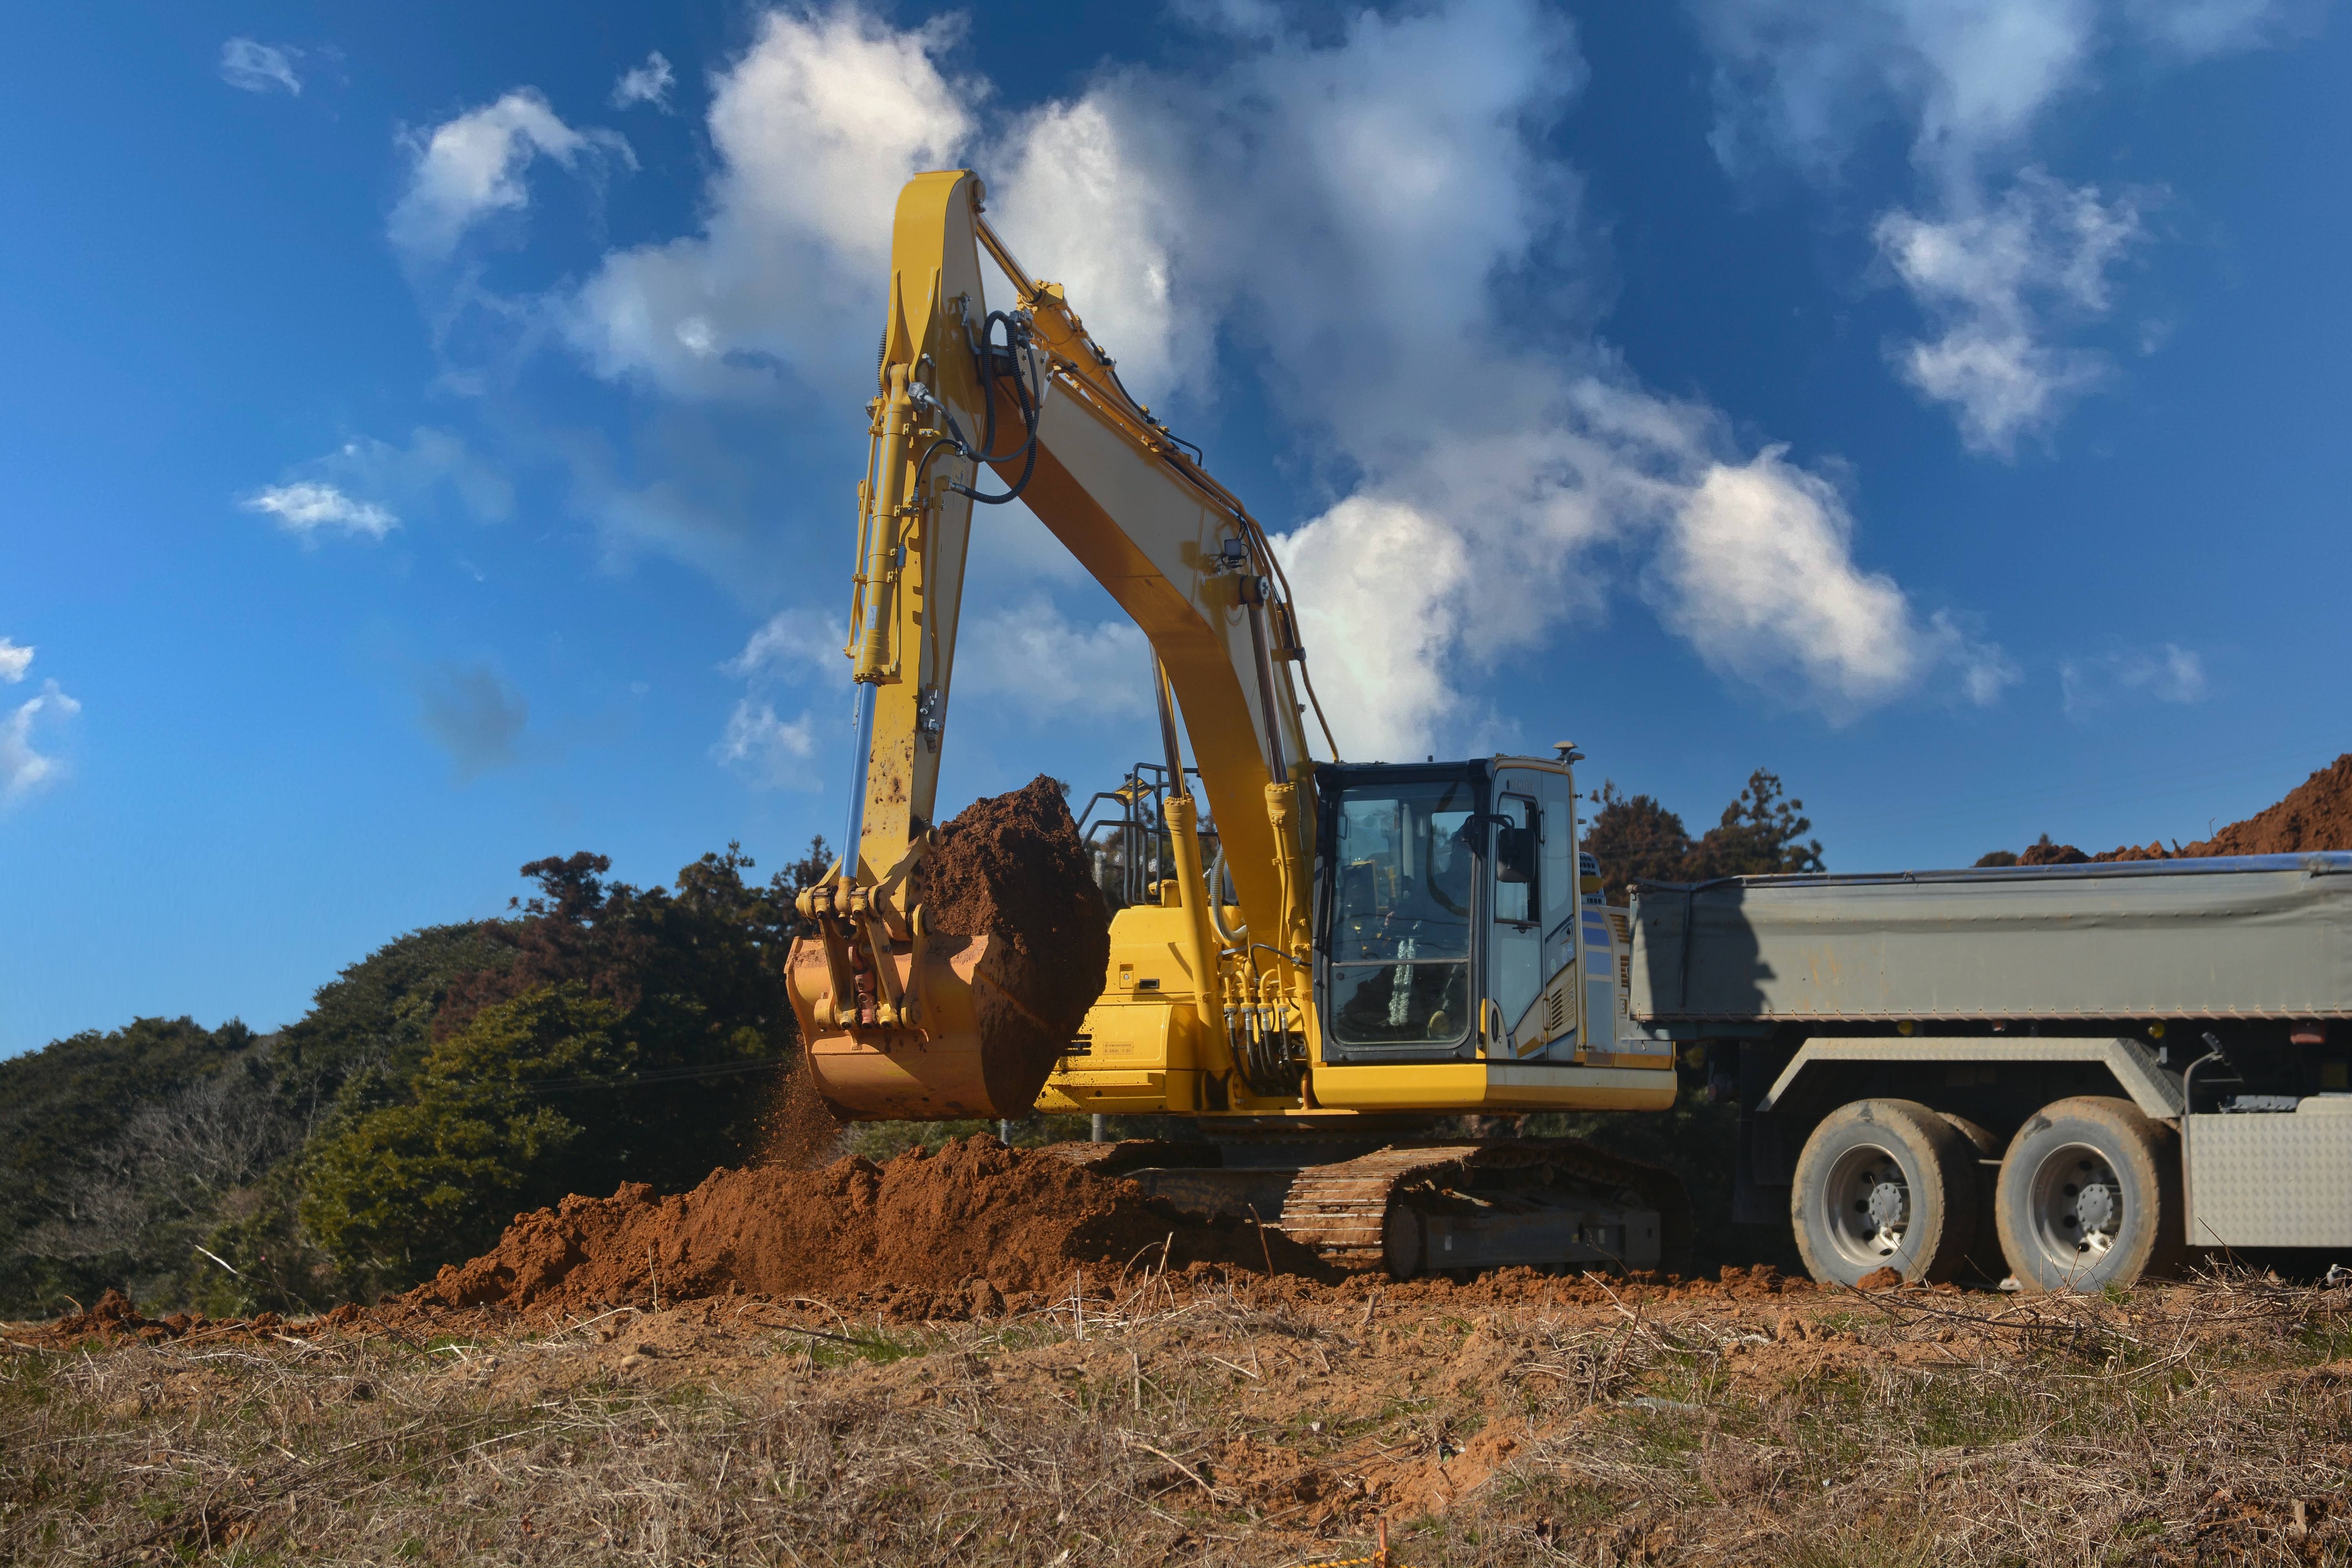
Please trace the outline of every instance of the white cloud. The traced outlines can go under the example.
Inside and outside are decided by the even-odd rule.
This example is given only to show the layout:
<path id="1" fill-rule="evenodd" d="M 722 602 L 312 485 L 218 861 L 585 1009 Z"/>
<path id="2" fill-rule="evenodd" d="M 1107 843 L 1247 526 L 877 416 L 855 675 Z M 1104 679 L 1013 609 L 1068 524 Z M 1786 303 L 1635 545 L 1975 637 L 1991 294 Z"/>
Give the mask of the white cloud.
<path id="1" fill-rule="evenodd" d="M 756 788 L 778 788 L 818 791 L 824 787 L 823 771 L 815 765 L 817 753 L 814 716 L 806 710 L 790 722 L 779 719 L 772 703 L 747 696 L 736 703 L 721 739 L 711 748 L 714 760 L 740 771 Z"/>
<path id="2" fill-rule="evenodd" d="M 728 672 L 756 680 L 774 679 L 799 685 L 814 678 L 827 685 L 847 685 L 851 664 L 842 652 L 847 639 L 842 623 L 813 609 L 794 608 L 777 613 L 752 634 L 742 649 L 723 667 Z"/>
<path id="3" fill-rule="evenodd" d="M 570 338 L 603 376 L 646 375 L 668 391 L 695 396 L 763 395 L 781 365 L 827 389 L 854 384 L 861 360 L 871 381 L 877 279 L 887 268 L 892 213 L 899 187 L 917 171 L 948 165 L 972 129 L 965 105 L 972 94 L 943 77 L 935 58 L 957 37 L 957 22 L 944 18 L 903 33 L 846 5 L 824 15 L 770 11 L 748 53 L 716 79 L 708 127 L 719 165 L 706 196 L 709 216 L 700 234 L 612 254 L 560 311 Z"/>
<path id="4" fill-rule="evenodd" d="M 2124 0 L 2123 10 L 2131 26 L 2185 58 L 2195 59 L 2281 42 L 2295 34 L 2316 30 L 2326 11 L 2324 0 Z"/>
<path id="5" fill-rule="evenodd" d="M 244 510 L 273 517 L 280 529 L 311 542 L 322 529 L 381 539 L 398 524 L 398 518 L 375 503 L 355 500 L 331 483 L 305 480 L 263 488 L 239 501 Z"/>
<path id="6" fill-rule="evenodd" d="M 902 32 L 854 10 L 769 13 L 745 57 L 715 77 L 709 134 L 719 155 L 698 234 L 615 254 L 559 309 L 573 342 L 596 370 L 695 398 L 768 397 L 779 369 L 833 396 L 870 378 L 876 285 L 887 263 L 892 203 L 908 174 L 966 158 L 991 174 L 991 213 L 1025 263 L 1061 281 L 1136 392 L 1174 416 L 1219 390 L 1218 342 L 1251 355 L 1277 416 L 1318 463 L 1333 501 L 1277 542 L 1297 576 L 1313 667 L 1348 755 L 1415 756 L 1494 732 L 1495 717 L 1463 695 L 1467 682 L 1607 609 L 1615 550 L 1643 559 L 1713 519 L 1747 555 L 1650 574 L 1649 593 L 1716 668 L 1840 717 L 1930 684 L 1944 671 L 1989 700 L 1999 653 L 1963 638 L 1853 560 L 1843 509 L 1830 514 L 1783 456 L 1743 453 L 1718 413 L 1650 394 L 1596 341 L 1580 263 L 1580 181 L 1545 145 L 1584 77 L 1569 23 L 1534 0 L 1453 0 L 1398 17 L 1364 13 L 1318 42 L 1234 12 L 1222 25 L 1244 44 L 1215 69 L 1110 69 L 1076 95 L 988 125 L 972 118 L 988 88 L 943 75 L 944 26 Z M 1129 626 L 1071 625 L 1045 598 L 1013 614 L 967 617 L 958 692 L 996 694 L 1033 712 L 1148 714 L 1142 642 Z M 1751 493 L 1772 482 L 1795 497 L 1742 533 L 1719 521 L 1742 475 Z M 1066 678 L 1087 659 L 1135 672 L 1105 687 Z M 773 718 L 747 694 L 742 733 L 765 734 Z M 1770 536 L 1780 523 L 1812 530 L 1792 544 Z"/>
<path id="7" fill-rule="evenodd" d="M 1851 556 L 1852 521 L 1837 490 L 1818 477 L 1787 465 L 1776 447 L 1742 464 L 1716 464 L 1681 502 L 1660 558 L 1660 572 L 1671 585 L 1666 618 L 1715 667 L 1753 680 L 1784 668 L 1835 718 L 1860 711 L 1916 687 L 1937 665 L 1951 664 L 1969 700 L 1988 705 L 2015 677 L 1996 648 L 1969 643 L 1947 617 L 1922 624 L 1890 577 L 1857 569 Z"/>
<path id="8" fill-rule="evenodd" d="M 2076 396 L 2108 374 L 2103 355 L 2047 342 L 2051 319 L 2090 319 L 2105 313 L 2111 300 L 2107 272 L 2130 245 L 2146 237 L 2139 214 L 2147 196 L 2130 192 L 2106 201 L 2095 187 L 2069 188 L 2037 169 L 2027 169 L 1995 207 L 1936 223 L 1898 209 L 1883 216 L 1874 229 L 1879 249 L 1940 333 L 1932 340 L 1905 342 L 1892 351 L 1902 377 L 1930 399 L 1954 406 L 1965 444 L 1974 450 L 2011 457 L 2021 437 L 2049 429 Z"/>
<path id="9" fill-rule="evenodd" d="M 2181 706 L 2201 702 L 2211 689 L 2201 655 L 2168 642 L 2156 647 L 2112 648 L 2100 654 L 2064 659 L 2060 664 L 2062 707 L 2067 717 L 2078 720 L 2123 700 L 2137 698 Z"/>
<path id="10" fill-rule="evenodd" d="M 469 513 L 483 521 L 503 521 L 514 513 L 514 484 L 460 437 L 447 430 L 421 426 L 412 431 L 404 445 L 364 436 L 353 437 L 335 451 L 306 467 L 360 489 L 397 498 L 407 505 L 426 505 L 437 489 L 451 492 Z"/>
<path id="11" fill-rule="evenodd" d="M 0 637 L 0 681 L 15 684 L 23 680 L 37 651 L 36 647 L 16 645 L 10 637 Z"/>
<path id="12" fill-rule="evenodd" d="M 1042 593 L 1017 605 L 963 619 L 959 635 L 954 679 L 956 698 L 990 697 L 1039 722 L 1058 718 L 1139 719 L 1154 711 L 1150 678 L 1151 652 L 1140 628 L 1124 618 L 1090 624 L 1073 623 Z"/>
<path id="13" fill-rule="evenodd" d="M 1897 372 L 1927 398 L 1950 406 L 1971 449 L 2008 457 L 2021 436 L 2048 429 L 2105 370 L 2100 356 L 2062 342 L 2063 331 L 2108 312 L 2107 268 L 2142 232 L 2137 216 L 2155 192 L 2104 200 L 2095 186 L 2069 186 L 2027 163 L 2024 149 L 2054 104 L 2095 85 L 2103 58 L 2124 47 L 2150 47 L 2175 59 L 2197 58 L 2270 41 L 2311 8 L 2301 0 L 1691 0 L 1715 65 L 1716 152 L 1735 173 L 1780 161 L 1827 181 L 1890 116 L 1908 130 L 1922 194 L 1910 208 L 1889 209 L 1874 226 L 1879 245 L 1937 333 L 1898 347 Z M 2038 290 L 2069 307 L 2054 315 L 2032 307 Z"/>
<path id="14" fill-rule="evenodd" d="M 293 69 L 293 61 L 301 58 L 302 51 L 286 45 L 271 46 L 246 37 L 233 37 L 223 45 L 218 64 L 219 76 L 228 84 L 247 91 L 264 93 L 279 89 L 299 97 L 303 85 Z"/>
<path id="15" fill-rule="evenodd" d="M 1343 754 L 1398 758 L 1457 748 L 1493 721 L 1462 689 L 1480 668 L 1541 646 L 1569 616 L 1598 617 L 1608 593 L 1597 546 L 1669 547 L 1738 462 L 1718 415 L 1648 394 L 1597 343 L 1559 331 L 1579 317 L 1577 181 L 1538 141 L 1583 78 L 1566 24 L 1517 0 L 1461 0 L 1397 20 L 1360 15 L 1336 45 L 1281 36 L 1211 77 L 1126 70 L 1015 122 L 988 163 L 1006 171 L 991 203 L 1024 263 L 1059 279 L 1143 396 L 1178 396 L 1213 379 L 1206 347 L 1222 331 L 1261 352 L 1276 405 L 1330 458 L 1344 498 L 1277 542 L 1299 586 L 1303 627 Z M 1888 583 L 1853 565 L 1844 530 L 1827 529 L 1805 541 L 1821 581 L 1776 583 L 1778 603 L 1815 611 L 1727 633 L 1723 604 L 1742 575 L 1782 565 L 1760 531 L 1747 535 L 1748 555 L 1657 580 L 1665 612 L 1717 668 L 1842 715 L 1901 694 L 1968 655 Z M 1533 338 L 1504 289 L 1534 274 L 1551 310 L 1549 339 Z M 1788 483 L 1798 474 L 1775 455 L 1768 470 Z M 1864 608 L 1878 638 L 1853 633 Z"/>
<path id="16" fill-rule="evenodd" d="M 612 108 L 625 110 L 640 103 L 648 104 L 666 111 L 669 110 L 668 95 L 676 81 L 671 64 L 658 49 L 650 52 L 645 63 L 625 72 L 617 79 L 608 100 Z"/>
<path id="17" fill-rule="evenodd" d="M 62 774 L 62 765 L 56 757 L 36 751 L 33 739 L 35 725 L 53 726 L 79 713 L 82 705 L 62 690 L 55 680 L 47 680 L 40 694 L 19 704 L 0 721 L 0 804 L 13 805 L 43 785 L 56 782 Z M 32 649 L 22 649 L 28 662 Z"/>
<path id="18" fill-rule="evenodd" d="M 721 738 L 710 748 L 713 760 L 738 772 L 755 788 L 821 790 L 824 781 L 817 762 L 816 720 L 805 707 L 794 720 L 782 720 L 765 692 L 778 683 L 797 687 L 813 683 L 846 693 L 851 666 L 842 652 L 846 637 L 841 622 L 812 608 L 789 608 L 773 615 L 750 636 L 743 647 L 720 668 L 747 681 L 747 689 L 731 711 Z"/>
<path id="19" fill-rule="evenodd" d="M 545 155 L 570 170 L 603 154 L 635 167 L 634 154 L 618 133 L 600 129 L 578 130 L 563 122 L 538 91 L 527 88 L 511 90 L 491 104 L 462 114 L 422 134 L 405 137 L 414 161 L 409 185 L 391 214 L 388 234 L 396 247 L 414 259 L 430 262 L 446 258 L 467 227 L 490 213 L 525 208 L 530 197 L 522 176 L 537 156 Z"/>
<path id="20" fill-rule="evenodd" d="M 427 732 L 451 755 L 459 782 L 467 782 L 485 773 L 515 765 L 522 759 L 516 746 L 528 724 L 529 702 L 522 693 L 487 665 L 446 669 L 419 687 L 421 717 Z"/>

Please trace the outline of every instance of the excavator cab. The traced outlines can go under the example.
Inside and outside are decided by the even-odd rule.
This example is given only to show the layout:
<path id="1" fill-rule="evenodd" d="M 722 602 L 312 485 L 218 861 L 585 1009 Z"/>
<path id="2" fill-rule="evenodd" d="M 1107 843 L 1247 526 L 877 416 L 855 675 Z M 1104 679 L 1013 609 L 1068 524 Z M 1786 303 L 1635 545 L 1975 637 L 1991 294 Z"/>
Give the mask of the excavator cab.
<path id="1" fill-rule="evenodd" d="M 1575 1046 L 1577 1009 L 1571 1005 L 1538 1009 L 1537 1001 L 1578 962 L 1577 880 L 1570 870 L 1574 827 L 1571 777 L 1563 765 L 1500 758 L 1422 765 L 1328 764 L 1318 769 L 1323 855 L 1316 979 L 1324 1026 L 1322 1060 L 1334 1065 L 1425 1062 L 1529 1056 L 1556 1043 Z"/>

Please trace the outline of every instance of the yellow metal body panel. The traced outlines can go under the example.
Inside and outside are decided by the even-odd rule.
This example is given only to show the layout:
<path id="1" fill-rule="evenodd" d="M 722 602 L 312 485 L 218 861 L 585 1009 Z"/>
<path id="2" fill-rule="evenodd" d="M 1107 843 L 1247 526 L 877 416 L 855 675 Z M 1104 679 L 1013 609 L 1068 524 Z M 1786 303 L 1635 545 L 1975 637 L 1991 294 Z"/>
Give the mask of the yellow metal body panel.
<path id="1" fill-rule="evenodd" d="M 861 584 L 849 624 L 855 638 L 868 593 L 889 593 L 883 673 L 876 684 L 876 721 L 857 868 L 860 880 L 869 883 L 898 862 L 912 839 L 912 819 L 934 817 L 940 739 L 920 734 L 919 710 L 926 688 L 933 689 L 942 721 L 950 697 L 972 503 L 946 487 L 950 478 L 970 481 L 971 466 L 942 452 L 929 467 L 919 493 L 892 498 L 906 503 L 902 515 L 882 517 L 897 577 L 894 584 Z M 896 216 L 884 366 L 922 372 L 929 388 L 970 428 L 978 428 L 984 405 L 963 333 L 968 321 L 976 331 L 986 312 L 971 214 L 978 181 L 967 170 L 919 174 L 901 193 Z M 893 456 L 910 468 L 930 439 L 920 422 L 909 426 L 901 452 L 877 452 L 869 465 L 868 487 L 878 484 Z M 884 444 L 879 407 L 872 433 L 877 449 Z M 876 526 L 870 515 L 860 520 L 864 531 Z"/>

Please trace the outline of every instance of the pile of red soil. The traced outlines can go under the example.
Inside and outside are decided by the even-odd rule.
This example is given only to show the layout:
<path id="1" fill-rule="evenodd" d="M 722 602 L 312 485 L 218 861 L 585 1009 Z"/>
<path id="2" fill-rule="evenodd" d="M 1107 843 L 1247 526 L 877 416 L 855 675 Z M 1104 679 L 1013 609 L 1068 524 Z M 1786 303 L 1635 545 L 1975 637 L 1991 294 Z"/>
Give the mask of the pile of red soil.
<path id="1" fill-rule="evenodd" d="M 610 1199 L 568 1196 L 557 1208 L 518 1216 L 493 1252 L 441 1273 L 405 1298 L 412 1306 L 583 1307 L 641 1300 L 657 1290 L 663 1301 L 730 1293 L 840 1296 L 893 1286 L 957 1293 L 985 1280 L 998 1291 L 1067 1290 L 1081 1267 L 1095 1277 L 1161 1263 L 1180 1271 L 1195 1263 L 1327 1275 L 1314 1255 L 1276 1230 L 1188 1215 L 1125 1180 L 1096 1174 L 1045 1152 L 1012 1149 L 982 1135 L 877 1164 L 853 1157 L 814 1173 L 767 1166 L 716 1173 L 690 1194 L 657 1199 L 645 1184 L 626 1184 Z"/>
<path id="2" fill-rule="evenodd" d="M 981 995 L 985 1079 L 992 1102 L 1001 1107 L 1030 1106 L 1101 992 L 1109 956 L 1109 912 L 1092 876 L 1089 858 L 1058 784 L 1043 774 L 1017 792 L 977 801 L 940 829 L 940 845 L 916 870 L 916 900 L 925 906 L 935 952 L 954 952 L 957 938 L 990 937 L 1003 951 L 1003 963 L 990 965 L 1005 995 L 990 987 Z"/>
<path id="3" fill-rule="evenodd" d="M 2160 841 L 2090 855 L 2071 845 L 2038 844 L 2021 853 L 2016 863 L 2026 866 L 2276 854 L 2329 850 L 2352 850 L 2352 752 L 2316 772 L 2277 804 L 2243 821 L 2225 826 L 2208 840 L 2167 848 Z"/>
<path id="4" fill-rule="evenodd" d="M 110 1286 L 92 1307 L 61 1317 L 31 1331 L 35 1340 L 52 1345 L 67 1345 L 86 1338 L 135 1337 L 153 1342 L 193 1336 L 207 1339 L 271 1335 L 285 1325 L 275 1312 L 264 1312 L 249 1320 L 211 1320 L 201 1312 L 179 1312 L 157 1321 L 144 1316 L 121 1289 Z M 345 1305 L 320 1321 L 341 1325 L 361 1310 Z"/>
<path id="5" fill-rule="evenodd" d="M 2218 856 L 2352 849 L 2352 752 L 2315 773 L 2279 803 L 2248 819 L 2223 828 L 2211 838 L 2179 852 L 2184 855 Z"/>

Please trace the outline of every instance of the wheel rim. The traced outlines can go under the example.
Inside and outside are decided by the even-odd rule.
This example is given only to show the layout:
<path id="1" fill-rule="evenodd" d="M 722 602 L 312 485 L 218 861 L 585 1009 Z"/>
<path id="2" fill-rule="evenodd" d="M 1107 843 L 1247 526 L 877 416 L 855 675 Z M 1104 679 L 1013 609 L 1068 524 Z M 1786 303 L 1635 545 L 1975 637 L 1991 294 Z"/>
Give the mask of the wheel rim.
<path id="1" fill-rule="evenodd" d="M 2048 1152 L 2035 1170 L 2028 1193 L 2028 1214 L 2035 1247 L 2049 1267 L 2063 1277 L 2079 1277 L 2095 1271 L 2119 1246 L 2128 1222 L 2122 1184 L 2106 1154 L 2087 1144 L 2070 1144 Z"/>
<path id="2" fill-rule="evenodd" d="M 1883 1267 L 1904 1268 L 1903 1249 L 1916 1213 L 1915 1200 L 1900 1162 L 1891 1151 L 1865 1143 L 1845 1151 L 1834 1161 L 1827 1176 L 1823 1196 L 1831 1247 L 1839 1259 L 1857 1276 Z"/>

